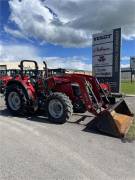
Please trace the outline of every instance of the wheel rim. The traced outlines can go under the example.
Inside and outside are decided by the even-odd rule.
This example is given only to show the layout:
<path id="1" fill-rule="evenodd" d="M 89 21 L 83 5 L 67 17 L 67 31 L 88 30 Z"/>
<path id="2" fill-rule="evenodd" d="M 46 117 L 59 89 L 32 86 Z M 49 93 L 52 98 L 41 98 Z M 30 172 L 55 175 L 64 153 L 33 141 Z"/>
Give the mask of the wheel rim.
<path id="1" fill-rule="evenodd" d="M 8 103 L 11 109 L 16 111 L 20 109 L 19 108 L 21 107 L 21 101 L 19 96 L 17 92 L 11 92 L 8 97 Z"/>
<path id="2" fill-rule="evenodd" d="M 61 117 L 63 114 L 63 107 L 62 103 L 58 100 L 56 99 L 52 99 L 51 101 L 50 99 L 48 110 L 49 108 L 49 112 L 52 117 L 56 119 Z"/>

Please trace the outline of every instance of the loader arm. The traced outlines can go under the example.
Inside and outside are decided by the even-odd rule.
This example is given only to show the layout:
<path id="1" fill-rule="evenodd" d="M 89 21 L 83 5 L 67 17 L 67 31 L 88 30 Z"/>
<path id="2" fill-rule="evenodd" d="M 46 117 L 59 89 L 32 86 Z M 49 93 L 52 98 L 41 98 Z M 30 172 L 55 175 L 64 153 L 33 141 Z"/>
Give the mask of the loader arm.
<path id="1" fill-rule="evenodd" d="M 72 83 L 77 83 L 79 85 L 81 93 L 81 97 L 80 97 L 84 103 L 87 110 L 92 113 L 96 115 L 98 114 L 100 110 L 102 105 L 101 103 L 101 99 L 98 97 L 97 96 L 93 90 L 93 86 L 91 82 L 84 76 L 80 75 L 81 76 L 74 74 L 73 73 L 70 77 L 71 84 Z"/>
<path id="2" fill-rule="evenodd" d="M 94 93 L 94 94 L 96 97 L 99 103 L 100 102 L 102 101 L 103 104 L 103 98 L 102 100 L 103 96 L 106 101 L 106 104 L 110 103 L 109 102 L 109 100 L 104 91 L 100 85 L 100 84 L 97 79 L 97 78 L 93 76 L 80 74 L 75 74 L 82 77 L 83 77 L 92 85 L 92 89 Z"/>
<path id="3" fill-rule="evenodd" d="M 107 106 L 107 103 L 105 108 L 104 103 L 102 100 L 102 94 L 105 95 L 104 92 L 99 91 L 102 90 L 100 86 L 96 80 L 96 78 L 92 77 L 89 76 L 72 74 L 69 78 L 71 81 L 71 83 L 75 83 L 79 84 L 80 89 L 81 93 L 81 97 L 84 103 L 87 110 L 95 115 L 96 115 L 95 120 L 96 124 L 96 128 L 102 132 L 103 132 L 116 137 L 124 137 L 128 131 L 129 128 L 133 121 L 133 115 L 130 111 L 124 99 L 122 99 L 112 106 L 110 106 L 109 102 Z"/>

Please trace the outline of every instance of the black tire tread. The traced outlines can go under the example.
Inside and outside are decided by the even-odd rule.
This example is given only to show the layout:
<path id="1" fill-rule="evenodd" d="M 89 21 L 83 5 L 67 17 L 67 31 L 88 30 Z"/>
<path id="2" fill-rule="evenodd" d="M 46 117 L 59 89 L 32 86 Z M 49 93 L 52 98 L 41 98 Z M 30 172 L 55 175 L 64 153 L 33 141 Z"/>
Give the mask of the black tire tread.
<path id="1" fill-rule="evenodd" d="M 60 99 L 62 102 L 65 108 L 65 114 L 64 118 L 57 120 L 59 119 L 55 119 L 50 116 L 48 112 L 49 120 L 55 123 L 59 123 L 62 124 L 69 120 L 73 112 L 73 106 L 70 99 L 69 98 L 66 94 L 58 92 L 54 92 L 56 93 L 52 93 L 48 98 L 48 102 L 52 99 Z"/>
<path id="2" fill-rule="evenodd" d="M 17 85 L 13 84 L 11 85 L 6 87 L 5 100 L 7 108 L 8 108 L 13 115 L 25 115 L 26 114 L 28 109 L 27 104 L 27 100 L 24 92 L 22 88 Z M 11 91 L 19 92 L 19 95 L 21 99 L 21 108 L 20 106 L 19 110 L 15 111 L 11 109 L 8 103 L 8 96 L 10 92 L 13 92 Z"/>

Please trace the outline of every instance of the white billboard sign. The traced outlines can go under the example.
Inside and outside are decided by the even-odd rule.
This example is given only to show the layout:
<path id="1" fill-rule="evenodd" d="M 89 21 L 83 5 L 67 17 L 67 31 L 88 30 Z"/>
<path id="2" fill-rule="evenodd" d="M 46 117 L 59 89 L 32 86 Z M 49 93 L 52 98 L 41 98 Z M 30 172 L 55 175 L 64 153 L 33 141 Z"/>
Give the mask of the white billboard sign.
<path id="1" fill-rule="evenodd" d="M 101 55 L 95 56 L 93 58 L 93 67 L 104 66 L 112 66 L 112 63 L 113 59 L 112 58 L 112 54 L 105 54 L 107 55 L 102 54 Z"/>
<path id="2" fill-rule="evenodd" d="M 112 30 L 108 32 L 98 33 L 93 35 L 93 45 L 102 44 L 104 43 L 113 42 L 113 30 Z"/>
<path id="3" fill-rule="evenodd" d="M 92 51 L 93 67 L 94 73 L 97 77 L 101 77 L 101 75 L 98 70 L 99 70 L 99 66 L 112 66 L 113 58 L 113 30 L 109 31 L 111 32 L 100 33 L 93 35 L 93 46 Z M 112 68 L 106 68 L 108 73 L 109 74 L 109 78 L 112 74 Z M 102 75 L 104 75 L 103 72 Z M 110 69 L 110 72 L 108 72 L 109 71 Z"/>
<path id="4" fill-rule="evenodd" d="M 112 66 L 107 66 L 109 67 L 105 66 L 103 67 L 96 67 L 94 71 L 96 75 L 96 76 L 101 77 L 112 77 Z"/>
<path id="5" fill-rule="evenodd" d="M 104 54 L 112 54 L 113 52 L 113 44 L 111 41 L 110 43 L 102 44 L 98 44 L 95 46 L 93 46 L 92 51 L 93 58 L 95 56 L 96 56 Z"/>
<path id="6" fill-rule="evenodd" d="M 117 92 L 119 92 L 120 73 L 120 54 L 121 36 L 121 29 L 119 28 L 117 29 L 111 30 L 107 32 L 99 33 L 93 35 L 92 42 L 92 69 L 93 75 L 95 75 L 98 79 L 100 81 L 105 80 L 103 81 L 110 82 L 110 85 L 111 83 L 113 87 L 111 87 L 112 91 Z"/>
<path id="7" fill-rule="evenodd" d="M 131 69 L 135 69 L 135 55 L 134 57 L 130 57 L 130 67 Z"/>

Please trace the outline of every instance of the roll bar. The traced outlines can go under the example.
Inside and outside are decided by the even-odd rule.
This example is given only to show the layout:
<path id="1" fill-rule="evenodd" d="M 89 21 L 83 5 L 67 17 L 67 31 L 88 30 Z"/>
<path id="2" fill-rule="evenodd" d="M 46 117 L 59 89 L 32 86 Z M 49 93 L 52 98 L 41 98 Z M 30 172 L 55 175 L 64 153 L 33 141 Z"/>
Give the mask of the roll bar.
<path id="1" fill-rule="evenodd" d="M 19 66 L 21 71 L 20 72 L 21 76 L 23 76 L 24 67 L 24 63 L 27 62 L 34 63 L 35 67 L 34 72 L 35 70 L 35 76 L 39 75 L 38 74 L 38 65 L 36 61 L 32 60 L 21 60 L 20 65 Z"/>

